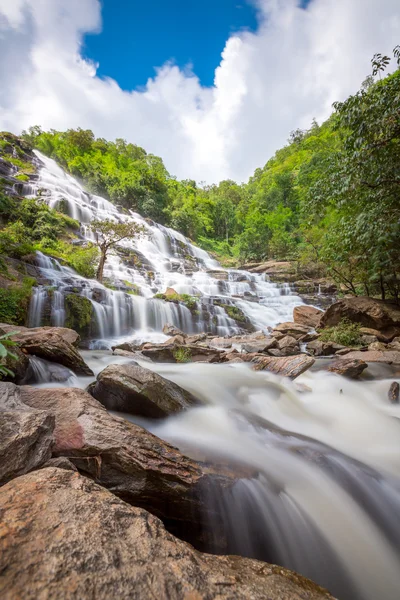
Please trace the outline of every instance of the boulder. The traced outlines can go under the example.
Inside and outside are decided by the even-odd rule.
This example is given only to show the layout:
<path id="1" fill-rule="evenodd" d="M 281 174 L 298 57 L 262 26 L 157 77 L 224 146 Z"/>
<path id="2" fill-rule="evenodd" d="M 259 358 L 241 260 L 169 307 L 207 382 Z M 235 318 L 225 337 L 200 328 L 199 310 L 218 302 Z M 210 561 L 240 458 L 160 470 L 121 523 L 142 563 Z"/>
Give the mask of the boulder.
<path id="1" fill-rule="evenodd" d="M 184 334 L 184 335 L 186 339 L 186 344 L 190 345 L 205 341 L 207 338 L 207 334 L 205 333 L 200 333 L 198 334 L 190 335 Z"/>
<path id="2" fill-rule="evenodd" d="M 0 329 L 2 329 L 7 333 L 15 331 L 20 332 L 11 338 L 16 340 L 14 341 L 19 341 L 19 339 L 24 339 L 24 334 L 34 334 L 44 332 L 51 332 L 60 336 L 66 341 L 74 346 L 78 346 L 80 341 L 80 337 L 78 333 L 70 328 L 60 327 L 50 327 L 46 326 L 44 327 L 30 328 L 10 325 L 6 324 L 0 324 Z"/>
<path id="3" fill-rule="evenodd" d="M 397 335 L 400 335 L 400 307 L 382 301 L 367 297 L 353 297 L 351 298 L 344 298 L 331 305 L 326 311 L 321 319 L 320 323 L 321 327 L 329 327 L 337 325 L 342 319 L 347 319 L 354 323 L 359 323 L 365 327 L 381 331 L 384 336 L 385 334 L 392 339 Z"/>
<path id="4" fill-rule="evenodd" d="M 194 396 L 177 385 L 154 372 L 135 364 L 127 365 L 108 365 L 98 376 L 96 382 L 90 393 L 108 409 L 151 418 L 162 418 L 181 411 L 198 403 Z"/>
<path id="5" fill-rule="evenodd" d="M 337 344 L 333 342 L 324 342 L 317 340 L 307 343 L 307 350 L 315 356 L 329 356 L 333 355 L 337 352 L 345 348 L 344 346 Z"/>
<path id="6" fill-rule="evenodd" d="M 25 405 L 21 399 L 19 388 L 11 383 L 0 383 L 0 485 L 15 477 L 38 467 L 46 462 L 51 456 L 52 437 L 55 424 L 54 417 L 43 411 L 33 409 Z"/>
<path id="7" fill-rule="evenodd" d="M 398 382 L 392 382 L 389 389 L 388 393 L 388 397 L 389 401 L 393 404 L 398 404 L 399 402 L 400 390 L 400 386 Z"/>
<path id="8" fill-rule="evenodd" d="M 94 599 L 99 600 L 120 599 L 201 600 L 334 600 L 329 593 L 309 580 L 286 569 L 255 560 L 233 556 L 216 556 L 201 553 L 167 532 L 160 520 L 142 509 L 130 506 L 90 480 L 71 471 L 49 467 L 15 479 L 0 489 L 0 509 L 2 516 L 2 534 L 0 538 L 0 595 L 5 600 L 32 600 L 48 598 L 56 600 Z"/>
<path id="9" fill-rule="evenodd" d="M 316 329 L 319 326 L 320 320 L 323 314 L 323 311 L 319 309 L 312 306 L 305 305 L 294 307 L 293 314 L 294 323 L 309 327 Z"/>
<path id="10" fill-rule="evenodd" d="M 222 354 L 220 350 L 201 346 L 185 344 L 186 345 L 181 346 L 173 344 L 168 345 L 156 344 L 153 345 L 147 344 L 142 349 L 142 354 L 150 359 L 154 362 L 165 362 L 169 363 L 184 362 L 218 362 L 221 360 Z"/>
<path id="11" fill-rule="evenodd" d="M 304 354 L 299 354 L 299 355 L 287 357 L 268 357 L 262 356 L 254 357 L 252 362 L 254 363 L 254 370 L 267 370 L 279 375 L 285 376 L 294 379 L 310 368 L 315 362 L 313 358 Z"/>
<path id="12" fill-rule="evenodd" d="M 37 356 L 48 360 L 52 362 L 56 362 L 70 369 L 79 375 L 91 376 L 93 373 L 75 347 L 63 337 L 63 333 L 56 333 L 64 328 L 40 328 L 35 331 L 34 329 L 29 329 L 11 338 L 18 342 L 19 347 L 26 353 Z"/>
<path id="13" fill-rule="evenodd" d="M 347 354 L 345 358 L 354 359 L 358 359 L 362 360 L 366 362 L 379 362 L 396 365 L 400 365 L 400 352 L 387 350 L 385 351 L 359 351 L 355 350 L 357 351 L 352 351 Z"/>
<path id="14" fill-rule="evenodd" d="M 38 388 L 20 386 L 21 401 L 38 410 L 43 410 L 55 417 L 53 457 L 66 456 L 83 473 L 89 475 L 98 483 L 130 503 L 146 508 L 168 523 L 168 528 L 188 540 L 199 544 L 207 535 L 212 536 L 204 524 L 211 522 L 210 509 L 204 502 L 204 497 L 212 491 L 218 493 L 220 486 L 229 488 L 234 482 L 234 476 L 229 477 L 181 454 L 178 450 L 141 427 L 124 419 L 110 415 L 106 408 L 85 391 L 74 388 Z M 224 542 L 221 536 L 221 548 Z"/>
<path id="15" fill-rule="evenodd" d="M 364 370 L 368 367 L 367 363 L 362 360 L 358 359 L 344 358 L 339 358 L 329 365 L 328 371 L 350 378 L 355 379 L 359 377 Z"/>
<path id="16" fill-rule="evenodd" d="M 371 343 L 375 341 L 380 341 L 384 343 L 388 343 L 393 340 L 393 333 L 395 336 L 396 328 L 389 328 L 385 330 L 385 332 L 380 331 L 376 329 L 365 327 L 360 327 L 360 334 L 362 339 L 369 337 L 369 338 L 373 338 L 367 343 Z"/>
<path id="17" fill-rule="evenodd" d="M 395 337 L 397 338 L 394 338 L 392 342 L 391 342 L 387 345 L 387 349 L 392 350 L 400 351 L 400 337 Z"/>
<path id="18" fill-rule="evenodd" d="M 242 345 L 242 351 L 249 353 L 259 353 L 266 352 L 273 348 L 277 347 L 278 343 L 276 339 L 271 337 L 272 338 L 266 338 L 263 340 L 255 340 L 251 342 Z"/>
<path id="19" fill-rule="evenodd" d="M 297 339 L 298 339 L 309 333 L 312 328 L 304 325 L 292 322 L 285 322 L 278 325 L 274 328 L 274 331 L 281 333 L 285 335 L 289 335 Z"/>
<path id="20" fill-rule="evenodd" d="M 298 354 L 300 352 L 300 348 L 298 343 L 296 339 L 290 335 L 287 335 L 277 341 L 277 348 L 281 351 L 282 355 L 286 356 Z"/>
<path id="21" fill-rule="evenodd" d="M 163 329 L 163 333 L 168 336 L 171 337 L 178 335 L 185 337 L 188 335 L 182 331 L 178 328 L 171 324 L 164 324 Z"/>
<path id="22" fill-rule="evenodd" d="M 384 342 L 374 341 L 368 345 L 368 351 L 385 351 L 387 348 L 386 344 L 382 343 Z"/>
<path id="23" fill-rule="evenodd" d="M 166 292 L 165 290 L 164 296 L 168 298 L 180 295 L 172 288 L 168 287 L 167 286 Z"/>

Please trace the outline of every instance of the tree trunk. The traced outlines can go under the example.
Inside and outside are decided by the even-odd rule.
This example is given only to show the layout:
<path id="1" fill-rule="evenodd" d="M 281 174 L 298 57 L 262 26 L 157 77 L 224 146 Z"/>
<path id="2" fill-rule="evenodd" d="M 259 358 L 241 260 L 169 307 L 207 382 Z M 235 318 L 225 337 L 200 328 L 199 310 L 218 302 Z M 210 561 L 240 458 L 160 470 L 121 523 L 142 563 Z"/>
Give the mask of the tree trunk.
<path id="1" fill-rule="evenodd" d="M 105 248 L 100 248 L 101 252 L 100 260 L 97 271 L 96 278 L 100 283 L 103 283 L 103 275 L 104 267 L 106 259 L 107 249 Z"/>

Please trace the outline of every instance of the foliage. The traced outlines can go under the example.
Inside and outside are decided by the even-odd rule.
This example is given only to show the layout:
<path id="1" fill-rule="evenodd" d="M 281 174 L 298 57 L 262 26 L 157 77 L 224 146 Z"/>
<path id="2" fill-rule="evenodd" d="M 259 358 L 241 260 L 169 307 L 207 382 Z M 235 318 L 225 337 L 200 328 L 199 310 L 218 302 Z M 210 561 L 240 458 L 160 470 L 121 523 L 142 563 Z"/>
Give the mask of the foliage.
<path id="1" fill-rule="evenodd" d="M 181 347 L 174 348 L 173 355 L 177 363 L 186 363 L 191 362 L 192 357 L 192 353 L 190 348 L 185 347 L 181 346 Z"/>
<path id="2" fill-rule="evenodd" d="M 36 281 L 33 278 L 25 277 L 21 285 L 13 284 L 7 288 L 0 288 L 0 322 L 18 325 L 24 325 L 27 317 L 32 287 Z"/>
<path id="3" fill-rule="evenodd" d="M 166 295 L 166 294 L 159 293 L 155 294 L 154 298 L 176 303 L 181 303 L 185 305 L 188 309 L 192 311 L 196 309 L 198 299 L 196 297 L 186 294 L 170 294 Z"/>
<path id="4" fill-rule="evenodd" d="M 319 336 L 319 340 L 325 342 L 332 342 L 349 347 L 358 347 L 362 346 L 362 343 L 360 331 L 361 325 L 356 323 L 352 323 L 349 319 L 342 319 L 338 325 L 336 326 L 323 329 Z"/>
<path id="5" fill-rule="evenodd" d="M 89 299 L 75 294 L 68 294 L 65 296 L 66 318 L 65 326 L 70 328 L 84 335 L 87 333 L 92 321 L 93 311 L 93 306 Z"/>
<path id="6" fill-rule="evenodd" d="M 13 333 L 14 334 L 18 332 L 12 332 L 0 336 L 0 359 L 2 363 L 7 362 L 9 359 L 14 360 L 18 360 L 17 356 L 8 349 L 17 345 L 17 343 L 11 340 L 10 337 Z M 13 371 L 8 368 L 5 364 L 0 364 L 0 378 L 9 376 L 14 377 Z"/>

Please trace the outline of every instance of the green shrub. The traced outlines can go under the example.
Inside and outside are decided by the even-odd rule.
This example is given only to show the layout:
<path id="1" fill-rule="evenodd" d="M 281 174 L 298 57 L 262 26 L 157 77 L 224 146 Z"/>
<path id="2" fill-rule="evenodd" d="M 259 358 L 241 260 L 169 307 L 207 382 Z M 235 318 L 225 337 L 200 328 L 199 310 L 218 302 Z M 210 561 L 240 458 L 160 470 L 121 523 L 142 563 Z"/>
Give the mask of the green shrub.
<path id="1" fill-rule="evenodd" d="M 14 372 L 8 368 L 9 363 L 15 361 L 13 360 L 18 360 L 18 357 L 9 350 L 9 348 L 17 345 L 17 343 L 9 339 L 11 334 L 9 333 L 0 336 L 0 380 L 4 377 L 11 376 L 9 377 L 14 377 Z"/>
<path id="2" fill-rule="evenodd" d="M 191 362 L 192 356 L 191 350 L 190 348 L 182 347 L 178 347 L 173 351 L 173 355 L 177 363 L 186 363 Z"/>
<path id="3" fill-rule="evenodd" d="M 33 278 L 25 277 L 21 285 L 13 285 L 7 288 L 0 288 L 0 322 L 17 325 L 24 325 L 27 317 L 32 288 L 35 282 Z"/>
<path id="4" fill-rule="evenodd" d="M 327 342 L 333 342 L 344 346 L 353 347 L 362 346 L 362 343 L 360 331 L 361 325 L 357 323 L 353 323 L 345 318 L 336 326 L 326 328 L 321 331 L 319 338 L 320 341 Z"/>

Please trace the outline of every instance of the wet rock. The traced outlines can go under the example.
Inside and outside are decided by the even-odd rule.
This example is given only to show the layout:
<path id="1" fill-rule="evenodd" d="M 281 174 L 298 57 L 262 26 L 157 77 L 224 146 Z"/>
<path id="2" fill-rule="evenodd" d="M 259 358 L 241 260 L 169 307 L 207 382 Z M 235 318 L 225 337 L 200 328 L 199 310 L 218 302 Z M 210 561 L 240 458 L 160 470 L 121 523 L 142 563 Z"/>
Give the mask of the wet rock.
<path id="1" fill-rule="evenodd" d="M 181 346 L 186 344 L 186 340 L 184 336 L 180 335 L 176 335 L 166 340 L 163 345 L 168 346 L 172 344 L 172 345 L 176 345 Z M 146 348 L 146 345 L 143 347 Z"/>
<path id="2" fill-rule="evenodd" d="M 128 365 L 111 365 L 107 367 L 98 375 L 96 382 L 90 393 L 108 409 L 151 418 L 162 418 L 181 411 L 199 403 L 194 396 L 177 385 L 150 370 L 134 364 Z"/>
<path id="3" fill-rule="evenodd" d="M 336 360 L 328 366 L 328 371 L 353 379 L 357 379 L 368 366 L 367 363 L 362 360 L 358 359 L 344 358 L 336 359 Z"/>
<path id="4" fill-rule="evenodd" d="M 173 325 L 169 324 L 165 324 L 163 327 L 163 333 L 168 336 L 172 337 L 178 335 L 183 337 L 187 337 L 187 334 L 186 334 L 178 328 Z"/>
<path id="5" fill-rule="evenodd" d="M 306 305 L 294 307 L 293 314 L 293 319 L 295 323 L 309 327 L 316 328 L 319 326 L 320 320 L 323 314 L 323 311 L 314 307 Z"/>
<path id="6" fill-rule="evenodd" d="M 48 468 L 16 479 L 0 489 L 0 508 L 2 515 L 2 535 L 0 539 L 0 569 L 3 575 L 0 584 L 0 592 L 3 600 L 49 598 L 62 600 L 85 599 L 108 600 L 112 598 L 124 599 L 192 600 L 334 600 L 330 594 L 309 580 L 286 569 L 255 560 L 233 556 L 217 556 L 200 553 L 187 544 L 173 537 L 157 518 L 140 508 L 131 507 L 85 477 L 67 470 Z"/>
<path id="7" fill-rule="evenodd" d="M 279 375 L 285 376 L 294 379 L 310 368 L 315 362 L 313 358 L 304 354 L 299 354 L 299 355 L 287 357 L 269 357 L 261 356 L 253 358 L 254 370 L 267 370 Z"/>
<path id="8" fill-rule="evenodd" d="M 337 344 L 333 342 L 324 342 L 317 340 L 307 343 L 307 350 L 315 356 L 330 356 L 345 348 L 344 346 Z"/>
<path id="9" fill-rule="evenodd" d="M 253 342 L 247 343 L 242 345 L 242 350 L 247 353 L 259 353 L 266 352 L 273 348 L 277 347 L 278 343 L 275 338 L 266 338 L 263 340 L 254 340 Z"/>
<path id="10" fill-rule="evenodd" d="M 291 336 L 297 339 L 309 333 L 312 328 L 304 325 L 292 322 L 285 322 L 278 325 L 274 328 L 274 331 L 287 335 Z"/>
<path id="11" fill-rule="evenodd" d="M 94 374 L 86 364 L 77 350 L 71 343 L 67 341 L 63 333 L 57 333 L 57 329 L 59 330 L 63 328 L 40 328 L 36 330 L 30 329 L 11 338 L 18 342 L 19 347 L 28 354 L 34 355 L 62 365 L 72 370 L 77 374 L 90 376 Z"/>
<path id="12" fill-rule="evenodd" d="M 55 417 L 53 457 L 66 456 L 79 470 L 129 503 L 145 508 L 164 520 L 169 529 L 192 542 L 201 545 L 202 540 L 213 534 L 204 525 L 210 522 L 209 508 L 204 502 L 204 494 L 219 486 L 230 487 L 234 480 L 181 454 L 178 450 L 141 427 L 126 420 L 110 415 L 106 408 L 85 391 L 74 388 L 38 388 L 20 386 L 21 401 L 38 410 L 43 410 Z M 221 536 L 220 542 L 223 549 L 224 540 Z"/>
<path id="13" fill-rule="evenodd" d="M 168 287 L 165 292 L 164 294 L 167 298 L 176 296 L 179 294 L 172 288 Z"/>
<path id="14" fill-rule="evenodd" d="M 227 281 L 229 277 L 228 271 L 210 270 L 206 271 L 209 275 L 215 279 L 222 281 Z"/>
<path id="15" fill-rule="evenodd" d="M 388 393 L 388 397 L 389 401 L 393 404 L 398 404 L 399 402 L 400 390 L 400 386 L 398 382 L 392 382 L 389 389 Z"/>
<path id="16" fill-rule="evenodd" d="M 389 364 L 400 365 L 400 352 L 387 350 L 385 351 L 352 351 L 345 356 L 348 358 L 353 358 L 363 360 L 366 362 L 380 362 Z"/>
<path id="17" fill-rule="evenodd" d="M 12 383 L 0 383 L 0 485 L 15 477 L 38 467 L 47 461 L 51 456 L 52 437 L 55 424 L 54 417 L 41 410 L 35 410 L 24 404 L 21 398 L 20 389 Z"/>
<path id="18" fill-rule="evenodd" d="M 207 338 L 207 334 L 205 333 L 199 333 L 201 334 L 187 335 L 185 333 L 186 344 L 190 345 L 205 341 Z"/>
<path id="19" fill-rule="evenodd" d="M 172 344 L 168 346 L 164 345 L 146 345 L 146 346 L 142 348 L 143 355 L 149 358 L 154 362 L 165 362 L 169 363 L 184 362 L 219 362 L 222 357 L 222 352 L 216 349 L 194 345 L 186 344 L 182 346 Z"/>
<path id="20" fill-rule="evenodd" d="M 284 336 L 284 337 L 277 341 L 277 346 L 279 351 L 285 356 L 294 355 L 300 353 L 300 348 L 296 338 L 289 335 Z"/>
<path id="21" fill-rule="evenodd" d="M 5 333 L 16 332 L 20 332 L 11 338 L 16 341 L 23 341 L 25 337 L 34 334 L 50 332 L 60 336 L 66 341 L 74 346 L 78 347 L 80 340 L 80 335 L 75 331 L 65 327 L 43 327 L 31 328 L 16 326 L 5 324 L 0 324 L 0 329 L 3 329 Z"/>
<path id="22" fill-rule="evenodd" d="M 355 323 L 359 323 L 365 327 L 374 329 L 385 332 L 388 328 L 392 328 L 393 338 L 397 329 L 400 335 L 400 308 L 386 302 L 367 297 L 355 297 L 353 298 L 344 298 L 331 305 L 326 311 L 321 319 L 321 327 L 329 327 L 337 325 L 342 319 L 346 318 Z"/>

